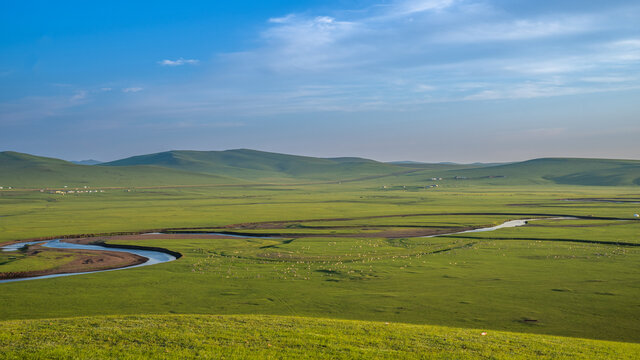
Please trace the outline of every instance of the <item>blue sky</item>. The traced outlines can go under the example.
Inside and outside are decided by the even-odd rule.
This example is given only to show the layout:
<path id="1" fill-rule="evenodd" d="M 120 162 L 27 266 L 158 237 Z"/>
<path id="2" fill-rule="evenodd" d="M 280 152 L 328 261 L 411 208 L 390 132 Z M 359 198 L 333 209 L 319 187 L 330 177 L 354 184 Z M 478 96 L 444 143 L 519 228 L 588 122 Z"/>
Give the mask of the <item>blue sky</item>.
<path id="1" fill-rule="evenodd" d="M 385 161 L 398 160 L 471 162 L 512 161 L 548 156 L 640 158 L 640 5 L 637 1 L 411 0 L 362 1 L 199 1 L 197 2 L 65 1 L 4 2 L 0 7 L 0 150 L 11 150 L 75 160 L 89 158 L 104 160 L 173 149 L 217 150 L 243 148 L 318 156 L 361 156 Z"/>

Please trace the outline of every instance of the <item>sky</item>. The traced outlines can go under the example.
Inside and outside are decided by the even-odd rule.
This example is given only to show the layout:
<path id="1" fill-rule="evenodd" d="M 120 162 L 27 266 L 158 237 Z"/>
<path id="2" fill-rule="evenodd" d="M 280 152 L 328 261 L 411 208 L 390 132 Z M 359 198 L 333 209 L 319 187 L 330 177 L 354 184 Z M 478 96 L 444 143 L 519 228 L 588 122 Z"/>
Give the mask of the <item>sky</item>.
<path id="1" fill-rule="evenodd" d="M 34 1 L 5 1 L 0 4 L 0 151 L 10 150 L 71 160 L 96 159 L 104 161 L 169 150 L 220 150 L 242 148 L 321 157 L 358 156 L 384 161 L 467 162 L 517 161 L 542 157 L 586 157 L 640 159 L 640 3 L 634 0 L 358 0 L 180 1 Z"/>

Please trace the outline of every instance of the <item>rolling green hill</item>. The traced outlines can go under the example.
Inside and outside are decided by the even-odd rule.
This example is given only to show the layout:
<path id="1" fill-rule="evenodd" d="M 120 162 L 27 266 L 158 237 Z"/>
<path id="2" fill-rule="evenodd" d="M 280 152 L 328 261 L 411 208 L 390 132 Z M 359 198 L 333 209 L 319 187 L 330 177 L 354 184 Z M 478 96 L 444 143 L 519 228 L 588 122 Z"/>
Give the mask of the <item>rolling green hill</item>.
<path id="1" fill-rule="evenodd" d="M 445 177 L 465 177 L 470 180 L 485 179 L 498 183 L 519 184 L 543 184 L 547 183 L 598 186 L 627 186 L 640 185 L 640 161 L 632 160 L 592 159 L 578 158 L 542 158 L 522 162 L 479 168 L 446 171 Z"/>
<path id="2" fill-rule="evenodd" d="M 320 158 L 282 154 L 243 149 L 222 151 L 172 151 L 138 156 L 101 164 L 106 167 L 138 165 L 153 165 L 193 172 L 221 175 L 244 179 L 257 180 L 272 180 L 295 179 L 340 181 L 352 178 L 382 175 L 407 171 L 406 168 L 365 159 L 352 157 L 338 158 Z"/>
<path id="3" fill-rule="evenodd" d="M 437 164 L 383 163 L 372 160 L 354 157 L 332 158 L 320 158 L 290 155 L 243 149 L 222 151 L 173 151 L 137 156 L 92 166 L 76 164 L 62 160 L 12 152 L 0 152 L 0 186 L 26 187 L 131 186 L 219 184 L 235 184 L 247 182 L 291 182 L 363 180 L 392 174 L 399 183 L 423 183 L 433 177 L 440 177 L 451 180 L 457 178 L 470 184 L 479 182 L 490 185 L 514 185 L 557 184 L 599 186 L 640 186 L 640 160 L 626 160 L 566 158 L 544 158 L 515 163 L 493 165 L 485 164 Z"/>
<path id="4" fill-rule="evenodd" d="M 290 317 L 243 315 L 238 316 L 175 315 L 171 316 L 147 316 L 101 317 L 43 320 L 7 321 L 0 323 L 0 349 L 5 359 L 43 358 L 68 359 L 84 358 L 107 359 L 192 359 L 213 358 L 236 359 L 343 359 L 366 358 L 389 359 L 634 359 L 640 349 L 639 344 L 496 331 L 482 332 L 482 330 L 406 324 Z"/>
<path id="5" fill-rule="evenodd" d="M 25 154 L 16 152 L 0 152 L 0 186 L 21 188 L 30 187 L 59 187 L 66 186 L 70 188 L 86 186 L 92 187 L 97 186 L 105 187 L 110 186 L 120 187 L 135 186 L 187 185 L 206 184 L 230 184 L 242 182 L 238 180 L 210 174 L 200 174 L 154 166 L 103 167 L 96 166 L 78 165 L 62 160 Z"/>

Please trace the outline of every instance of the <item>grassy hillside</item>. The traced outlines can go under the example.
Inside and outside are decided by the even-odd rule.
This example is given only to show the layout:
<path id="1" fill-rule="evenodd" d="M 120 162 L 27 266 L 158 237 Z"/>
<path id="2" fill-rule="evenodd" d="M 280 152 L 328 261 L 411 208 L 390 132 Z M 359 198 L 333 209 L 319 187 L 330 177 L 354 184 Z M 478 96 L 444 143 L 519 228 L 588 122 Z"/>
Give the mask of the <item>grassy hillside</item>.
<path id="1" fill-rule="evenodd" d="M 491 185 L 512 185 L 555 184 L 601 186 L 640 186 L 640 161 L 628 160 L 561 158 L 547 158 L 499 165 L 481 164 L 439 164 L 383 163 L 366 159 L 349 157 L 339 158 L 314 158 L 241 149 L 222 151 L 172 151 L 138 156 L 92 166 L 81 165 L 57 159 L 41 157 L 13 152 L 0 152 L 0 186 L 31 187 L 124 186 L 178 185 L 238 183 L 238 179 L 255 182 L 298 182 L 363 180 L 394 175 L 384 181 L 394 178 L 404 185 L 419 184 L 423 185 L 434 177 L 442 177 L 445 185 L 462 186 L 466 181 Z"/>
<path id="2" fill-rule="evenodd" d="M 209 174 L 199 174 L 183 171 L 152 166 L 102 167 L 96 166 L 78 165 L 62 160 L 13 152 L 0 152 L 0 186 L 20 188 L 39 187 L 59 187 L 66 186 L 70 188 L 87 186 L 91 187 L 102 186 L 133 186 L 209 184 L 238 183 L 237 179 Z"/>
<path id="3" fill-rule="evenodd" d="M 138 156 L 106 163 L 99 165 L 108 167 L 139 165 L 152 165 L 194 172 L 228 176 L 238 178 L 255 180 L 259 179 L 264 180 L 297 179 L 338 181 L 353 178 L 388 174 L 396 172 L 408 171 L 406 168 L 360 158 L 318 158 L 280 154 L 243 149 L 222 151 L 172 151 Z"/>
<path id="4" fill-rule="evenodd" d="M 504 165 L 507 163 L 476 163 L 470 164 L 446 163 L 424 163 L 409 161 L 398 161 L 396 162 L 390 162 L 387 164 L 404 167 L 417 169 L 432 170 L 437 170 L 441 171 L 446 170 L 451 170 L 472 169 L 479 168 L 496 166 L 500 165 Z"/>
<path id="5" fill-rule="evenodd" d="M 447 177 L 463 176 L 473 180 L 484 179 L 500 183 L 517 184 L 539 184 L 550 183 L 576 185 L 603 186 L 625 186 L 640 185 L 640 161 L 634 160 L 590 159 L 572 158 L 544 158 L 503 165 L 470 169 L 451 170 L 446 173 Z"/>
<path id="6" fill-rule="evenodd" d="M 97 358 L 103 359 L 144 358 L 181 359 L 198 358 L 253 359 L 342 359 L 365 358 L 388 359 L 487 359 L 635 359 L 640 350 L 640 345 L 636 344 L 492 331 L 406 324 L 271 316 L 217 316 L 196 315 L 192 316 L 141 316 L 80 318 L 53 320 L 7 321 L 0 323 L 0 351 L 3 359 L 43 358 L 50 359 Z"/>
<path id="7" fill-rule="evenodd" d="M 627 186 L 640 185 L 640 161 L 627 160 L 563 158 L 544 158 L 515 163 L 493 165 L 489 164 L 472 164 L 468 165 L 450 164 L 381 163 L 371 160 L 356 158 L 344 158 L 324 159 L 263 152 L 242 149 L 238 150 L 204 152 L 194 151 L 175 151 L 139 156 L 103 164 L 107 166 L 140 165 L 154 165 L 200 173 L 215 174 L 245 179 L 266 180 L 296 179 L 334 181 L 396 173 L 409 172 L 406 176 L 406 180 L 423 182 L 434 176 L 452 179 L 456 176 L 476 181 L 481 180 L 487 183 L 503 185 L 559 184 L 599 186 Z"/>

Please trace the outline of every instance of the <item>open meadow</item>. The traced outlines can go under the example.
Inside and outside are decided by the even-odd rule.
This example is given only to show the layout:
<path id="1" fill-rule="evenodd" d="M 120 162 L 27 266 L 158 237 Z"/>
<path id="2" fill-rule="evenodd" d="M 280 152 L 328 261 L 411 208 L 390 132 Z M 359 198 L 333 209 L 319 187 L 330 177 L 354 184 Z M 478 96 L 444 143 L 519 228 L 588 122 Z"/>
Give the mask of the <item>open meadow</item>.
<path id="1" fill-rule="evenodd" d="M 638 209 L 637 188 L 552 185 L 497 185 L 480 181 L 442 180 L 438 188 L 424 188 L 424 180 L 411 174 L 348 182 L 305 184 L 112 189 L 103 193 L 57 194 L 15 190 L 0 193 L 0 242 L 90 234 L 98 241 L 114 244 L 159 247 L 180 253 L 182 257 L 172 262 L 134 269 L 0 284 L 0 320 L 5 321 L 0 336 L 3 352 L 15 347 L 10 335 L 35 326 L 38 334 L 48 330 L 27 319 L 56 319 L 82 317 L 88 320 L 53 320 L 51 327 L 69 330 L 89 320 L 109 333 L 116 322 L 143 321 L 166 323 L 174 320 L 201 322 L 207 317 L 143 317 L 147 315 L 242 315 L 252 322 L 303 322 L 311 328 L 334 319 L 365 321 L 344 326 L 380 327 L 366 321 L 428 325 L 545 335 L 636 343 L 640 342 L 640 223 L 633 215 Z M 30 266 L 54 267 L 69 259 L 42 252 L 33 256 L 0 252 L 0 273 Z M 513 219 L 536 219 L 525 226 L 484 232 L 455 232 L 497 225 Z M 226 343 L 231 354 L 244 357 L 244 352 Z M 236 318 L 218 317 L 215 322 L 241 321 Z M 201 351 L 210 351 L 220 344 L 207 343 Z M 262 317 L 256 315 L 293 316 L 303 319 Z M 401 331 L 423 331 L 406 325 Z M 248 330 L 237 330 L 235 342 Z M 172 234 L 134 235 L 160 231 Z M 501 349 L 494 356 L 510 357 Z"/>

